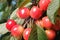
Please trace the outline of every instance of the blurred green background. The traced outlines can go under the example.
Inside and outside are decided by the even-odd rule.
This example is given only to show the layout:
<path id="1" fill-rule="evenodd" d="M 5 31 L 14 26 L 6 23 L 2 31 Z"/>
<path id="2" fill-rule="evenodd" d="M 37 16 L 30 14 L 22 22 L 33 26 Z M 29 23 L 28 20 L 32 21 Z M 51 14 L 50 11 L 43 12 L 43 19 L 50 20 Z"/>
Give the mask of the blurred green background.
<path id="1" fill-rule="evenodd" d="M 6 22 L 10 15 L 18 6 L 17 5 L 19 2 L 19 0 L 0 0 L 0 23 Z"/>

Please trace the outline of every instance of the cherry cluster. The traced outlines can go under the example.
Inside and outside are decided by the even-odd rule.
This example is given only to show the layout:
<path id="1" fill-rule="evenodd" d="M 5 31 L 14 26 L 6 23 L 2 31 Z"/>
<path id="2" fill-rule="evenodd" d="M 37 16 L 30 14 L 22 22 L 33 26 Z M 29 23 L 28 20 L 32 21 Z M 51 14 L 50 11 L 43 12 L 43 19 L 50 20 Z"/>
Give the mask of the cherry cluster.
<path id="1" fill-rule="evenodd" d="M 54 40 L 55 36 L 56 38 L 56 34 L 55 30 L 60 30 L 59 27 L 56 26 L 52 24 L 48 17 L 46 16 L 41 19 L 43 20 L 39 20 L 35 21 L 35 23 L 43 28 L 44 28 L 45 32 L 47 36 L 48 40 Z"/>
<path id="2" fill-rule="evenodd" d="M 29 34 L 30 36 L 31 28 L 26 28 L 25 30 L 23 26 L 22 28 L 22 26 L 17 24 L 14 20 L 10 19 L 6 22 L 6 27 L 11 33 L 11 35 L 17 38 L 20 38 L 23 34 L 23 38 L 26 40 L 28 40 Z"/>
<path id="3" fill-rule="evenodd" d="M 17 16 L 20 18 L 25 19 L 29 17 L 30 16 L 32 16 L 30 17 L 34 19 L 38 19 L 43 15 L 43 11 L 47 10 L 47 8 L 49 4 L 51 1 L 49 0 L 41 0 L 38 2 L 39 6 L 34 6 L 30 9 L 26 7 L 19 8 L 17 12 Z"/>
<path id="4" fill-rule="evenodd" d="M 34 6 L 30 9 L 26 7 L 19 8 L 16 13 L 17 17 L 22 19 L 26 19 L 30 17 L 31 18 L 35 20 L 34 23 L 42 27 L 42 29 L 43 27 L 47 36 L 48 40 L 54 40 L 54 39 L 56 35 L 55 30 L 60 30 L 59 27 L 56 27 L 57 25 L 52 24 L 48 17 L 49 16 L 46 16 L 42 17 L 43 15 L 43 12 L 47 10 L 48 6 L 51 2 L 51 0 L 40 0 L 38 3 L 39 6 Z M 17 37 L 21 37 L 19 36 L 23 35 L 24 40 L 28 40 L 31 30 L 31 28 L 27 28 L 23 29 L 25 28 L 21 25 L 18 25 L 14 20 L 10 19 L 6 22 L 6 28 L 10 31 L 12 36 Z M 42 18 L 41 20 L 41 16 Z"/>

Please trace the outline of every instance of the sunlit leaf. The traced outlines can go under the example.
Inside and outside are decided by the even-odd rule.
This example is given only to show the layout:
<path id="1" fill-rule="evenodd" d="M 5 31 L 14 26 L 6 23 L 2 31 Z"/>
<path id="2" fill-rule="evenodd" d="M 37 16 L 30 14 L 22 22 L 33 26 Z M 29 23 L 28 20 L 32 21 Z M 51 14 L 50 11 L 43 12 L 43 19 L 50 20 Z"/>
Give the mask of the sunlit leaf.
<path id="1" fill-rule="evenodd" d="M 56 13 L 59 7 L 59 0 L 52 0 L 52 1 L 49 6 L 47 10 L 47 15 L 53 24 L 55 24 L 55 21 Z"/>
<path id="2" fill-rule="evenodd" d="M 29 39 L 30 40 L 47 40 L 47 37 L 44 31 L 44 29 L 34 24 L 32 27 L 31 33 Z"/>

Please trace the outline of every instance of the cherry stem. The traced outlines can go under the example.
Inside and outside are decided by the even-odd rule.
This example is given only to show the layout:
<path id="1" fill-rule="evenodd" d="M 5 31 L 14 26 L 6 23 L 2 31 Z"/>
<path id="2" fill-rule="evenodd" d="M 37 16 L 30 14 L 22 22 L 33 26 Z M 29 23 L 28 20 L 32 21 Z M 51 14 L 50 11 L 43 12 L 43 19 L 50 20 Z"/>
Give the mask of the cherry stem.
<path id="1" fill-rule="evenodd" d="M 25 28 L 28 23 L 29 23 L 30 19 L 30 18 L 27 20 L 26 20 L 23 26 Z"/>

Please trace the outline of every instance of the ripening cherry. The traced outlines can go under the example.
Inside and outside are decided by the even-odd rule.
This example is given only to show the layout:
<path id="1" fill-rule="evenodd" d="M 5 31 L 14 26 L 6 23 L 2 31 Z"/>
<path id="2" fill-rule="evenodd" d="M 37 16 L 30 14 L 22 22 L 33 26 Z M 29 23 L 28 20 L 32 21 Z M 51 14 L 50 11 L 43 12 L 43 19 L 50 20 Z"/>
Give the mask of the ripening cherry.
<path id="1" fill-rule="evenodd" d="M 40 0 L 39 2 L 39 6 L 41 10 L 47 10 L 47 8 L 49 4 L 51 1 L 52 0 Z"/>
<path id="2" fill-rule="evenodd" d="M 41 25 L 44 29 L 43 21 L 41 20 L 40 20 L 40 27 Z"/>
<path id="3" fill-rule="evenodd" d="M 35 23 L 36 24 L 41 27 L 44 28 L 43 21 L 41 20 L 36 20 Z"/>
<path id="4" fill-rule="evenodd" d="M 34 19 L 38 19 L 42 16 L 42 12 L 37 6 L 33 6 L 30 11 L 30 16 Z"/>
<path id="5" fill-rule="evenodd" d="M 23 34 L 24 28 L 20 25 L 16 25 L 12 27 L 11 31 L 11 35 L 15 37 L 19 37 Z"/>
<path id="6" fill-rule="evenodd" d="M 10 19 L 6 22 L 6 28 L 10 31 L 13 26 L 17 24 L 14 20 Z"/>
<path id="7" fill-rule="evenodd" d="M 50 29 L 52 26 L 52 24 L 48 17 L 47 16 L 42 18 L 43 24 L 46 29 Z"/>
<path id="8" fill-rule="evenodd" d="M 26 7 L 22 7 L 24 8 L 19 8 L 17 11 L 17 16 L 20 18 L 25 19 L 29 17 L 30 16 L 30 12 L 28 8 Z"/>
<path id="9" fill-rule="evenodd" d="M 56 34 L 54 30 L 45 30 L 45 32 L 47 36 L 47 38 L 51 40 L 55 38 Z"/>
<path id="10" fill-rule="evenodd" d="M 26 40 L 28 40 L 29 36 L 30 36 L 31 28 L 26 28 L 23 33 L 23 38 Z"/>

